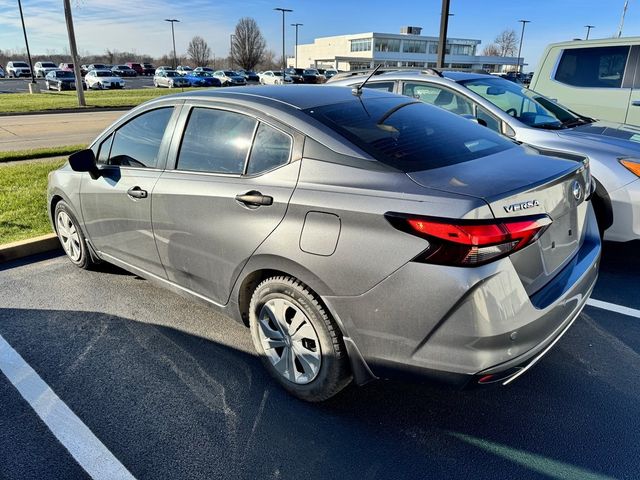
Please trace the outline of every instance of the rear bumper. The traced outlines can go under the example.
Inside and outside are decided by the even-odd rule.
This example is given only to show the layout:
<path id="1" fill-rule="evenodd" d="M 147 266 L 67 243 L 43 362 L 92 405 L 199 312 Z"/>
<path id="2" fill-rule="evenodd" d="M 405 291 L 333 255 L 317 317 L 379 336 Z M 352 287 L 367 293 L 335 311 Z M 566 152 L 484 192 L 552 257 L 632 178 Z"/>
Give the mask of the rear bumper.
<path id="1" fill-rule="evenodd" d="M 507 382 L 507 376 L 514 378 L 530 363 L 535 363 L 562 335 L 580 314 L 597 280 L 601 246 L 594 215 L 590 210 L 590 218 L 582 246 L 570 262 L 544 287 L 532 296 L 528 296 L 509 258 L 476 268 L 458 268 L 410 262 L 368 292 L 356 297 L 325 297 L 325 303 L 342 324 L 346 335 L 355 345 L 373 374 L 379 377 L 394 377 L 409 373 L 462 385 L 488 375 Z"/>
<path id="2" fill-rule="evenodd" d="M 611 201 L 613 216 L 613 224 L 605 232 L 604 238 L 607 240 L 623 242 L 640 239 L 640 178 L 619 189 L 609 193 Z"/>

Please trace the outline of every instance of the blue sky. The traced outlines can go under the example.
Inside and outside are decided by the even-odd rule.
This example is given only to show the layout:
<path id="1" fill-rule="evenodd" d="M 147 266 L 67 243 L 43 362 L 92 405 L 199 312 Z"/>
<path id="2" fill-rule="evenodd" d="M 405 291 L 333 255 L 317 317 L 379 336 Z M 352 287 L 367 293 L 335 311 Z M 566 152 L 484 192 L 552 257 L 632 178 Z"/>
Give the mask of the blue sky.
<path id="1" fill-rule="evenodd" d="M 178 18 L 182 22 L 176 25 L 177 50 L 184 52 L 189 40 L 195 35 L 203 36 L 209 43 L 217 57 L 228 55 L 229 36 L 239 18 L 247 15 L 256 19 L 270 48 L 279 54 L 281 50 L 281 13 L 272 11 L 274 7 L 291 8 L 294 12 L 287 15 L 287 53 L 293 52 L 293 28 L 290 23 L 304 23 L 299 32 L 299 43 L 313 42 L 314 37 L 373 31 L 398 33 L 402 25 L 422 26 L 425 35 L 438 35 L 440 0 L 218 0 L 101 0 L 72 0 L 78 44 L 81 53 L 103 53 L 107 48 L 145 53 L 157 56 L 171 51 L 170 27 L 163 18 Z M 451 0 L 450 36 L 480 39 L 485 46 L 504 28 L 510 27 L 520 31 L 519 18 L 531 20 L 526 29 L 523 54 L 529 69 L 534 68 L 546 44 L 584 36 L 586 24 L 596 25 L 590 37 L 611 37 L 617 30 L 624 0 Z M 22 0 L 32 53 L 60 52 L 68 50 L 62 0 Z M 0 0 L 0 49 L 18 51 L 24 48 L 16 0 Z M 625 36 L 640 35 L 640 0 L 631 0 L 623 32 Z"/>

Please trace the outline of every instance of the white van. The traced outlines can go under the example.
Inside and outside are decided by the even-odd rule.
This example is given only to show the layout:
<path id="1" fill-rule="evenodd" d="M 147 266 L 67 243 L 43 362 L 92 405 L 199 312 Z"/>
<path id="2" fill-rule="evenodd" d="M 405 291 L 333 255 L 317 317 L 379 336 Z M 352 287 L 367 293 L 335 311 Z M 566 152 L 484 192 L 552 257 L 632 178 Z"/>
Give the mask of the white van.
<path id="1" fill-rule="evenodd" d="M 584 41 L 578 40 L 552 44 L 545 49 L 530 86 L 531 89 L 555 100 L 582 115 L 612 122 L 640 125 L 640 36 L 621 38 L 599 39 Z"/>

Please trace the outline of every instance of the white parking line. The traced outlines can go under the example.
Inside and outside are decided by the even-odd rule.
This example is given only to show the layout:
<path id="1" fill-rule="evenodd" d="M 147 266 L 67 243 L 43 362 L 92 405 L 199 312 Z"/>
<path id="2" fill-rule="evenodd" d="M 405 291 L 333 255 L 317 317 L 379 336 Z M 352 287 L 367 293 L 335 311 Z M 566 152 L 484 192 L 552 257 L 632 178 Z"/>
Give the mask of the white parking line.
<path id="1" fill-rule="evenodd" d="M 0 369 L 56 437 L 85 471 L 95 480 L 136 480 L 133 476 L 115 457 L 107 448 L 56 394 L 11 346 L 0 334 Z"/>
<path id="2" fill-rule="evenodd" d="M 640 319 L 640 310 L 635 309 L 611 303 L 591 298 L 587 300 L 587 305 L 602 309 L 603 309 Z"/>

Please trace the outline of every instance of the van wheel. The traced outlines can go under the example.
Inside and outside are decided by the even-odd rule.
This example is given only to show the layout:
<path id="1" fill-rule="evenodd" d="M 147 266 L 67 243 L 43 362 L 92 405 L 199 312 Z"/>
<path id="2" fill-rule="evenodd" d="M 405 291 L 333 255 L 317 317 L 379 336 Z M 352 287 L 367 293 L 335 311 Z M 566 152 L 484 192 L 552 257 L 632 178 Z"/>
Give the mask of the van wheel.
<path id="1" fill-rule="evenodd" d="M 253 343 L 264 365 L 271 375 L 291 394 L 303 400 L 314 402 L 323 401 L 335 395 L 349 384 L 352 379 L 345 346 L 339 328 L 320 303 L 314 293 L 300 282 L 292 277 L 279 276 L 266 279 L 258 285 L 252 296 L 249 309 L 249 319 Z"/>

